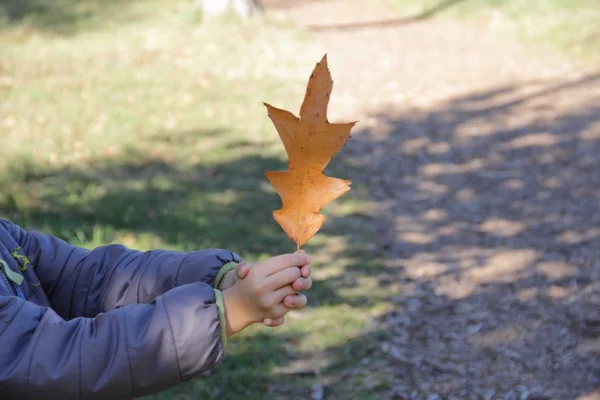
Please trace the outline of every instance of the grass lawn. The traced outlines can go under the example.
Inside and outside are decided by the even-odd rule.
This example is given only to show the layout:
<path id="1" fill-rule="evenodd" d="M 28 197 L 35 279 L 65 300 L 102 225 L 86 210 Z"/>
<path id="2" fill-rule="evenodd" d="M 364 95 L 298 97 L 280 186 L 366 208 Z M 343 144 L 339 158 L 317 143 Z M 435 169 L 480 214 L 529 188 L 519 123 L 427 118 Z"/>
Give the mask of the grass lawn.
<path id="1" fill-rule="evenodd" d="M 240 24 L 230 19 L 202 25 L 197 21 L 190 1 L 152 0 L 122 2 L 58 0 L 52 1 L 11 0 L 0 3 L 0 136 L 2 140 L 0 163 L 0 215 L 26 227 L 50 233 L 87 248 L 116 241 L 137 249 L 161 248 L 187 250 L 216 246 L 232 249 L 251 261 L 296 249 L 270 215 L 280 202 L 260 170 L 285 168 L 285 153 L 261 101 L 298 112 L 309 74 L 325 51 L 312 43 L 299 32 L 275 21 Z M 370 332 L 368 320 L 386 308 L 388 292 L 377 288 L 367 272 L 378 263 L 363 254 L 369 231 L 349 233 L 353 214 L 365 206 L 356 198 L 359 188 L 325 209 L 330 219 L 306 249 L 314 254 L 315 287 L 310 291 L 309 309 L 289 314 L 289 323 L 277 330 L 256 327 L 230 340 L 226 363 L 205 377 L 149 399 L 248 398 L 309 398 L 313 384 L 324 383 L 337 398 L 373 398 L 388 385 L 385 376 L 369 376 L 368 369 L 356 369 L 371 362 L 378 332 Z M 335 176 L 347 177 L 339 165 Z"/>
<path id="2" fill-rule="evenodd" d="M 405 17 L 433 17 L 459 19 L 474 22 L 494 31 L 516 38 L 526 40 L 561 51 L 595 67 L 600 66 L 600 2 L 595 0 L 434 0 L 385 0 L 396 8 Z"/>

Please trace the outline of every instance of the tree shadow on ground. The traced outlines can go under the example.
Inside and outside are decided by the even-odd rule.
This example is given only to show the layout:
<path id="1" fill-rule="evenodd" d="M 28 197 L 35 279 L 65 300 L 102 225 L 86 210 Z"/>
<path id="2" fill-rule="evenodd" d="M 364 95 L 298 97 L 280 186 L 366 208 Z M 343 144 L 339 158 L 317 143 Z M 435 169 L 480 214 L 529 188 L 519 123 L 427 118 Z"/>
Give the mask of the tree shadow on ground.
<path id="1" fill-rule="evenodd" d="M 296 358 L 291 344 L 299 340 L 299 335 L 289 333 L 276 335 L 269 331 L 264 331 L 236 339 L 236 345 L 228 347 L 228 354 L 221 366 L 204 374 L 201 378 L 179 386 L 159 394 L 143 397 L 143 399 L 152 400 L 194 399 L 202 398 L 231 400 L 241 398 L 248 398 L 253 399 L 257 393 L 271 393 L 274 380 L 288 385 L 287 393 L 294 398 L 303 392 L 298 390 L 307 378 L 299 375 L 288 376 L 278 370 Z"/>
<path id="2" fill-rule="evenodd" d="M 248 151 L 248 155 L 227 162 L 208 165 L 202 163 L 182 165 L 165 159 L 178 158 L 178 154 L 141 154 L 137 149 L 128 149 L 107 159 L 99 159 L 77 167 L 67 167 L 54 170 L 43 167 L 14 165 L 8 173 L 12 181 L 3 195 L 4 201 L 0 203 L 0 212 L 32 226 L 43 228 L 64 239 L 91 238 L 99 227 L 106 233 L 106 241 L 114 237 L 110 232 L 127 231 L 137 235 L 147 234 L 157 238 L 156 245 L 176 246 L 188 250 L 206 247 L 225 247 L 237 252 L 275 252 L 293 246 L 272 219 L 271 212 L 279 206 L 277 195 L 267 187 L 261 169 L 280 169 L 286 167 L 279 158 L 259 156 L 260 144 L 238 141 L 228 143 L 230 153 Z M 212 136 L 226 135 L 226 132 L 197 130 L 183 133 L 159 134 L 148 140 L 148 149 L 166 143 L 180 147 L 191 140 L 206 140 Z"/>
<path id="3" fill-rule="evenodd" d="M 111 242 L 128 244 L 129 236 L 136 238 L 132 243 L 136 246 L 143 242 L 147 247 L 191 250 L 212 247 L 226 248 L 245 256 L 273 255 L 295 250 L 295 246 L 272 218 L 272 212 L 280 206 L 279 198 L 269 185 L 261 170 L 283 170 L 287 167 L 283 159 L 264 155 L 264 144 L 229 138 L 229 131 L 197 129 L 183 132 L 160 132 L 147 139 L 143 148 L 127 148 L 106 158 L 101 157 L 73 167 L 51 168 L 30 163 L 24 164 L 12 163 L 5 176 L 11 179 L 1 183 L 4 191 L 0 195 L 0 214 L 27 229 L 42 231 L 66 240 L 101 245 Z M 263 331 L 237 339 L 228 349 L 228 356 L 223 365 L 203 378 L 150 398 L 157 400 L 164 398 L 187 398 L 191 395 L 206 398 L 234 399 L 269 392 L 278 397 L 304 398 L 316 376 L 312 368 L 306 373 L 300 373 L 294 368 L 285 370 L 292 362 L 305 358 L 306 354 L 297 354 L 293 347 L 302 339 L 295 332 L 279 334 L 273 331 Z M 147 149 L 183 149 L 196 143 L 211 140 L 224 144 L 232 157 L 212 163 L 200 161 L 180 162 L 184 154 L 171 154 L 168 150 L 146 153 Z M 353 299 L 337 293 L 337 288 L 324 281 L 316 285 L 321 288 L 311 293 L 313 307 L 324 303 L 360 305 L 369 298 Z M 318 251 L 320 245 L 313 245 L 312 249 Z"/>
<path id="4" fill-rule="evenodd" d="M 422 21 L 429 19 L 444 11 L 461 3 L 467 0 L 444 0 L 416 14 L 402 17 L 370 21 L 365 21 L 339 24 L 317 25 L 310 25 L 307 27 L 310 31 L 317 32 L 326 32 L 352 30 L 368 29 L 386 27 L 391 27 L 405 25 Z"/>
<path id="5" fill-rule="evenodd" d="M 297 357 L 319 356 L 329 361 L 313 379 L 325 385 L 326 398 L 347 399 L 366 390 L 379 399 L 426 399 L 435 394 L 444 399 L 574 399 L 600 385 L 600 248 L 600 120 L 599 77 L 595 75 L 564 82 L 523 82 L 451 98 L 430 109 L 392 110 L 376 115 L 378 126 L 356 131 L 327 174 L 352 179 L 354 188 L 348 195 L 355 203 L 374 205 L 344 216 L 331 216 L 320 234 L 342 240 L 338 250 L 316 246 L 315 251 L 329 251 L 331 256 L 350 260 L 342 275 L 315 283 L 313 307 L 321 303 L 348 304 L 348 312 L 377 296 L 389 302 L 392 309 L 365 325 L 363 334 L 339 347 L 333 347 L 320 354 L 303 354 Z M 214 246 L 248 250 L 256 254 L 281 252 L 290 245 L 270 215 L 280 204 L 258 170 L 286 168 L 281 159 L 263 155 L 261 144 L 237 142 L 244 149 L 238 157 L 207 165 L 199 162 L 186 167 L 161 161 L 124 154 L 121 158 L 88 163 L 79 170 L 36 171 L 32 168 L 16 185 L 29 185 L 26 198 L 3 197 L 0 213 L 63 236 L 77 226 L 91 235 L 96 226 L 158 236 L 162 241 L 189 249 Z M 280 375 L 273 370 L 262 378 L 274 399 L 298 394 L 291 380 L 279 385 Z M 355 296 L 343 293 L 369 279 L 376 279 L 381 290 Z M 220 133 L 189 131 L 190 138 Z M 294 358 L 285 356 L 278 365 L 290 363 Z M 157 141 L 170 140 L 158 134 Z M 235 357 L 228 368 L 235 368 Z"/>
<path id="6" fill-rule="evenodd" d="M 81 29 L 101 26 L 107 23 L 116 23 L 135 20 L 141 16 L 135 7 L 141 3 L 137 1 L 123 2 L 112 0 L 54 0 L 50 1 L 42 0 L 2 0 L 0 4 L 0 28 L 26 24 L 26 26 L 40 31 L 63 35 L 71 35 L 76 33 Z"/>
<path id="7" fill-rule="evenodd" d="M 578 79 L 555 82 L 523 82 L 448 99 L 428 110 L 408 109 L 378 114 L 376 127 L 356 132 L 339 157 L 346 161 L 333 175 L 343 173 L 353 181 L 357 200 L 378 205 L 353 217 L 372 228 L 372 253 L 364 256 L 382 266 L 372 271 L 383 290 L 394 289 L 393 309 L 381 317 L 376 328 L 346 346 L 371 346 L 372 352 L 364 359 L 370 373 L 383 381 L 380 398 L 420 399 L 437 393 L 441 398 L 470 399 L 574 399 L 600 385 L 600 303 L 600 127 L 600 75 L 591 75 Z M 347 274 L 358 276 L 369 273 L 358 263 L 345 269 Z M 346 225 L 346 232 L 359 226 L 345 218 L 331 224 Z M 348 349 L 337 349 L 338 356 Z"/>

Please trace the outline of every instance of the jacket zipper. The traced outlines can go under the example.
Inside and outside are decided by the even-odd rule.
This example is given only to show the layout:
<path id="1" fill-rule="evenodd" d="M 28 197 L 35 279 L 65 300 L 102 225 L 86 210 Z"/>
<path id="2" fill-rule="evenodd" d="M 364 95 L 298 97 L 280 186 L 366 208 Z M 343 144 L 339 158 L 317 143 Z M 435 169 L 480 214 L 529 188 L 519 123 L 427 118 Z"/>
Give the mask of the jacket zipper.
<path id="1" fill-rule="evenodd" d="M 11 283 L 8 279 L 3 270 L 0 267 L 0 276 L 1 274 L 3 278 L 12 295 L 17 296 L 17 294 L 14 288 Z"/>
<path id="2" fill-rule="evenodd" d="M 1 273 L 4 279 L 8 286 L 10 292 L 13 295 L 24 299 L 24 296 L 21 290 L 20 285 L 23 281 L 23 277 L 20 275 L 12 271 L 4 260 L 0 259 L 0 267 Z"/>

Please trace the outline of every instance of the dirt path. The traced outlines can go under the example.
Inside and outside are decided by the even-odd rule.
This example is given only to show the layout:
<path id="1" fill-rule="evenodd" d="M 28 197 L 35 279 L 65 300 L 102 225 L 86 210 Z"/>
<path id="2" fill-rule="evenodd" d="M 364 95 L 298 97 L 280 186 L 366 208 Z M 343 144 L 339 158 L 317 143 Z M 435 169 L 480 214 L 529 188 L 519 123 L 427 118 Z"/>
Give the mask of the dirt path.
<path id="1" fill-rule="evenodd" d="M 389 20 L 393 13 L 371 1 L 297 1 L 295 6 L 284 10 L 288 17 L 312 29 L 314 38 L 326 49 L 335 81 L 331 119 L 361 119 L 358 131 L 345 149 L 343 158 L 350 161 L 357 200 L 376 202 L 379 210 L 366 211 L 360 218 L 376 230 L 373 255 L 387 267 L 379 278 L 382 285 L 397 285 L 396 309 L 380 320 L 381 330 L 391 333 L 379 349 L 386 360 L 381 368 L 394 377 L 385 396 L 397 399 L 576 399 L 600 385 L 600 74 L 580 70 L 563 58 L 459 23 L 428 20 L 365 25 L 367 21 Z"/>

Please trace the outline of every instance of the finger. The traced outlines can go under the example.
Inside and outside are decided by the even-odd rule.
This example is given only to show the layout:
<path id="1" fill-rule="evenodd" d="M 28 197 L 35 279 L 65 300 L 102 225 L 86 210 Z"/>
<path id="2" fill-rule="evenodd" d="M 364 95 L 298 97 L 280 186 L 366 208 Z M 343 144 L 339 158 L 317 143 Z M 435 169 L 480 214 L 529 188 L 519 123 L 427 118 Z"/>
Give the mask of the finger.
<path id="1" fill-rule="evenodd" d="M 272 327 L 277 327 L 283 325 L 283 324 L 285 321 L 285 317 L 280 317 L 282 318 L 274 319 L 266 318 L 263 322 L 265 326 Z"/>
<path id="2" fill-rule="evenodd" d="M 301 291 L 310 289 L 312 285 L 312 278 L 308 277 L 310 278 L 299 278 L 295 281 L 292 284 L 293 289 L 297 291 Z"/>
<path id="3" fill-rule="evenodd" d="M 274 321 L 283 318 L 286 313 L 289 312 L 289 309 L 285 307 L 282 303 L 280 303 L 271 308 L 271 320 Z"/>
<path id="4" fill-rule="evenodd" d="M 285 317 L 282 317 L 278 319 L 272 321 L 271 327 L 277 327 L 283 325 L 285 322 Z"/>
<path id="5" fill-rule="evenodd" d="M 266 277 L 280 271 L 292 267 L 301 267 L 310 263 L 310 257 L 305 254 L 297 253 L 295 254 L 286 254 L 273 257 L 267 260 L 260 264 L 259 264 Z"/>
<path id="6" fill-rule="evenodd" d="M 237 264 L 236 269 L 236 274 L 239 279 L 244 279 L 248 274 L 252 265 L 247 262 L 243 261 L 241 263 Z"/>
<path id="7" fill-rule="evenodd" d="M 291 285 L 287 285 L 285 286 L 280 288 L 274 291 L 270 295 L 270 299 L 273 300 L 269 303 L 271 304 L 280 304 L 286 296 L 291 295 L 296 293 L 297 292 L 293 289 Z"/>
<path id="8" fill-rule="evenodd" d="M 311 269 L 310 265 L 305 265 L 301 267 L 301 273 L 302 277 L 307 278 L 309 277 L 311 273 Z"/>
<path id="9" fill-rule="evenodd" d="M 301 277 L 299 268 L 291 267 L 287 269 L 277 272 L 266 278 L 266 291 L 274 291 L 285 286 L 289 286 Z"/>
<path id="10" fill-rule="evenodd" d="M 305 295 L 298 293 L 290 295 L 286 296 L 285 296 L 282 302 L 285 307 L 291 309 L 296 309 L 305 307 L 307 303 L 307 298 Z"/>

